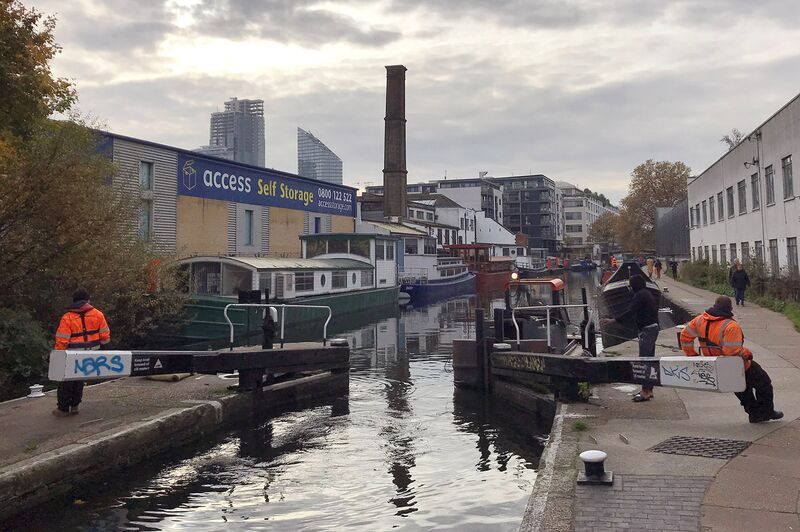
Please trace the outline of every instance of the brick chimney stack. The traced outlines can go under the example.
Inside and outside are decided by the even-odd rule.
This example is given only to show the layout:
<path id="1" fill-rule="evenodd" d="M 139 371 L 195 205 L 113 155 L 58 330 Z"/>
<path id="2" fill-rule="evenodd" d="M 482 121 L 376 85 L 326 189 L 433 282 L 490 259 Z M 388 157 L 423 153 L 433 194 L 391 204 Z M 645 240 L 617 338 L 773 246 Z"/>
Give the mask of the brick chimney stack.
<path id="1" fill-rule="evenodd" d="M 386 66 L 387 74 L 384 159 L 384 193 L 383 197 L 384 207 L 384 217 L 407 217 L 407 202 L 406 135 L 405 100 L 405 73 L 407 69 L 402 65 Z"/>

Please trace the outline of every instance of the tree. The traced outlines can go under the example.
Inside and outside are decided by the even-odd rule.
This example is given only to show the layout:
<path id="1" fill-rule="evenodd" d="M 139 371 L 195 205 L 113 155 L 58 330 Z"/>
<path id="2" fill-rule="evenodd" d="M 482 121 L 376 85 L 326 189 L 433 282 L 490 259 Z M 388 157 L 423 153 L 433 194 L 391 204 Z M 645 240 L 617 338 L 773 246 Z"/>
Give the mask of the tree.
<path id="1" fill-rule="evenodd" d="M 720 141 L 728 146 L 728 151 L 733 150 L 745 137 L 737 128 L 733 128 L 730 133 L 723 135 Z"/>
<path id="2" fill-rule="evenodd" d="M 15 2 L 1 1 L 0 6 L 0 113 L 0 228 L 0 321 L 0 391 L 11 382 L 45 373 L 44 359 L 59 317 L 76 287 L 85 287 L 110 321 L 113 345 L 126 348 L 140 348 L 154 346 L 159 335 L 175 332 L 181 321 L 183 299 L 178 292 L 179 277 L 176 269 L 162 268 L 160 293 L 148 294 L 149 274 L 155 261 L 170 262 L 155 247 L 134 237 L 138 210 L 136 200 L 113 188 L 115 170 L 109 158 L 99 149 L 97 133 L 74 114 L 68 121 L 50 120 L 51 112 L 68 112 L 75 95 L 70 85 L 51 76 L 48 63 L 58 48 L 53 41 L 54 22 Z M 32 57 L 19 57 L 23 50 Z M 15 338 L 24 333 L 26 341 Z"/>
<path id="3" fill-rule="evenodd" d="M 687 193 L 687 183 L 691 170 L 682 162 L 658 161 L 648 160 L 633 169 L 628 195 L 621 202 L 618 236 L 623 247 L 629 251 L 645 251 L 654 249 L 655 240 L 654 232 L 657 207 L 672 207 L 685 198 Z"/>
<path id="4" fill-rule="evenodd" d="M 61 49 L 54 41 L 55 18 L 45 17 L 38 11 L 24 7 L 20 2 L 4 0 L 0 3 L 0 99 L 0 116 L 3 128 L 18 136 L 27 136 L 40 121 L 55 112 L 66 112 L 77 98 L 74 89 L 66 79 L 53 77 L 48 63 Z"/>
<path id="5" fill-rule="evenodd" d="M 588 238 L 592 242 L 600 244 L 607 244 L 613 248 L 618 241 L 618 229 L 619 215 L 610 212 L 606 212 L 597 218 L 592 224 L 589 230 Z"/>

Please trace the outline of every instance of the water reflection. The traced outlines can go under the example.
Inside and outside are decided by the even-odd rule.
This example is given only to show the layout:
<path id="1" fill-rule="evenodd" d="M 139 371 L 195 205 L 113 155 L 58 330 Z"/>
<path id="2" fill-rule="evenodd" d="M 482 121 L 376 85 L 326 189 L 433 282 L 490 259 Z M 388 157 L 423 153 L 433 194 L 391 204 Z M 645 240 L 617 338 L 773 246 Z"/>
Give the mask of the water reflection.
<path id="1" fill-rule="evenodd" d="M 546 431 L 533 417 L 471 391 L 454 390 L 451 362 L 452 340 L 474 336 L 475 298 L 460 298 L 417 309 L 404 310 L 344 334 L 352 343 L 350 396 L 296 412 L 290 412 L 226 435 L 217 442 L 151 468 L 145 467 L 103 489 L 99 496 L 96 489 L 81 492 L 87 504 L 69 509 L 51 508 L 24 528 L 46 528 L 56 522 L 60 530 L 126 529 L 131 530 L 315 530 L 324 529 L 381 530 L 399 527 L 406 529 L 513 530 L 517 527 L 533 483 L 540 447 L 535 437 Z"/>

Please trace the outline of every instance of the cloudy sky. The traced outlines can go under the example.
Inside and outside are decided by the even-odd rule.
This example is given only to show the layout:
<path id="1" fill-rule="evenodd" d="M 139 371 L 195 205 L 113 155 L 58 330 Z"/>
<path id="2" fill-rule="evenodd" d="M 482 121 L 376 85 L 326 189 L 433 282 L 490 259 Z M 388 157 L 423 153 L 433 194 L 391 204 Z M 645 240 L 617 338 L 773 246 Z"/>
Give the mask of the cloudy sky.
<path id="1" fill-rule="evenodd" d="M 631 169 L 645 159 L 683 160 L 698 174 L 726 150 L 719 138 L 734 127 L 748 133 L 800 91 L 800 3 L 795 0 L 347 0 L 22 0 L 28 5 L 58 16 L 56 36 L 64 51 L 53 64 L 56 74 L 73 79 L 79 91 L 81 111 L 100 119 L 111 131 L 186 148 L 208 144 L 208 116 L 232 96 L 265 100 L 267 166 L 296 173 L 296 126 L 310 130 L 343 159 L 346 183 L 356 186 L 381 182 L 385 77 L 384 65 L 403 64 L 407 67 L 408 168 L 410 182 L 449 177 L 541 173 L 605 193 L 616 201 L 625 194 Z"/>

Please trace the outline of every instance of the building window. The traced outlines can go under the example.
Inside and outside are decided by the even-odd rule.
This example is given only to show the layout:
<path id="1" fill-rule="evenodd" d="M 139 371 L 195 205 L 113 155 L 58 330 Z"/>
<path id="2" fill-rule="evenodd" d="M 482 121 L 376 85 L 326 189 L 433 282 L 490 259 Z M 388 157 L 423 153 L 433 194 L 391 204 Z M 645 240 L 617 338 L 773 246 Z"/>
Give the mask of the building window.
<path id="1" fill-rule="evenodd" d="M 718 256 L 717 247 L 716 245 L 712 245 L 711 248 L 711 257 L 712 263 L 716 265 L 718 260 Z"/>
<path id="2" fill-rule="evenodd" d="M 792 237 L 787 239 L 787 263 L 790 275 L 798 275 L 798 260 L 797 237 Z"/>
<path id="3" fill-rule="evenodd" d="M 710 223 L 713 224 L 715 223 L 716 214 L 715 209 L 715 200 L 714 196 L 712 196 L 708 199 L 709 209 Z"/>
<path id="4" fill-rule="evenodd" d="M 703 200 L 702 205 L 702 220 L 703 226 L 704 226 L 708 225 L 707 206 L 707 202 Z"/>
<path id="5" fill-rule="evenodd" d="M 433 213 L 429 212 L 427 213 L 426 214 L 426 219 L 429 221 L 433 221 L 434 217 Z"/>
<path id="6" fill-rule="evenodd" d="M 582 218 L 582 213 L 580 212 L 565 212 L 565 219 L 568 220 L 581 220 Z"/>
<path id="7" fill-rule="evenodd" d="M 417 211 L 416 215 L 417 219 L 424 219 L 424 211 Z"/>
<path id="8" fill-rule="evenodd" d="M 569 233 L 580 233 L 583 231 L 583 227 L 582 223 L 577 225 L 566 225 L 566 232 Z"/>
<path id="9" fill-rule="evenodd" d="M 696 258 L 695 251 L 695 247 L 693 247 L 691 248 L 692 262 L 695 262 Z"/>
<path id="10" fill-rule="evenodd" d="M 720 258 L 720 264 L 724 265 L 727 264 L 727 251 L 726 246 L 727 245 L 723 244 L 719 246 Z"/>
<path id="11" fill-rule="evenodd" d="M 769 239 L 769 245 L 770 269 L 773 275 L 778 275 L 780 270 L 779 260 L 778 255 L 778 243 L 777 239 Z"/>
<path id="12" fill-rule="evenodd" d="M 737 247 L 735 243 L 730 243 L 729 247 L 730 251 L 730 259 L 732 263 L 736 261 L 737 259 Z"/>
<path id="13" fill-rule="evenodd" d="M 443 229 L 439 228 L 437 230 L 437 240 L 439 244 L 443 244 L 442 237 L 442 230 Z"/>
<path id="14" fill-rule="evenodd" d="M 709 261 L 710 259 L 709 250 L 709 246 L 705 246 L 704 249 L 704 257 L 706 261 Z"/>
<path id="15" fill-rule="evenodd" d="M 429 255 L 436 255 L 436 241 L 431 238 L 424 238 L 424 254 Z"/>
<path id="16" fill-rule="evenodd" d="M 742 262 L 745 264 L 749 264 L 750 256 L 749 243 L 747 242 L 742 242 L 741 244 L 741 248 Z"/>
<path id="17" fill-rule="evenodd" d="M 248 246 L 253 245 L 253 210 L 244 210 L 244 226 L 245 240 L 244 244 Z"/>
<path id="18" fill-rule="evenodd" d="M 460 219 L 460 227 L 462 230 L 465 229 L 465 221 L 464 219 Z"/>
<path id="19" fill-rule="evenodd" d="M 755 241 L 755 250 L 756 258 L 760 265 L 763 265 L 764 257 L 764 250 L 763 241 Z"/>
<path id="20" fill-rule="evenodd" d="M 746 200 L 746 180 L 742 180 L 737 183 L 738 194 L 739 210 L 739 215 L 747 213 Z"/>
<path id="21" fill-rule="evenodd" d="M 139 217 L 139 237 L 144 241 L 150 241 L 152 232 L 152 201 L 148 200 L 143 200 L 140 202 Z"/>
<path id="22" fill-rule="evenodd" d="M 342 271 L 340 272 L 332 272 L 332 280 L 331 289 L 338 289 L 347 288 L 347 272 Z"/>
<path id="23" fill-rule="evenodd" d="M 721 222 L 724 218 L 724 207 L 723 196 L 722 192 L 717 193 L 718 214 L 717 219 Z"/>
<path id="24" fill-rule="evenodd" d="M 321 218 L 319 217 L 314 217 L 314 234 L 319 234 L 322 232 L 321 227 Z"/>
<path id="25" fill-rule="evenodd" d="M 770 165 L 765 168 L 765 177 L 766 199 L 766 204 L 770 205 L 774 204 L 774 170 L 772 165 Z"/>
<path id="26" fill-rule="evenodd" d="M 728 187 L 726 190 L 727 212 L 727 215 L 729 218 L 735 216 L 734 201 L 734 194 L 733 187 Z"/>
<path id="27" fill-rule="evenodd" d="M 140 190 L 145 191 L 153 190 L 154 163 L 150 162 L 140 161 L 139 170 L 139 180 Z"/>
<path id="28" fill-rule="evenodd" d="M 695 226 L 695 220 L 694 211 L 694 207 L 690 207 L 690 228 L 694 228 Z"/>
<path id="29" fill-rule="evenodd" d="M 794 197 L 793 190 L 792 162 L 791 155 L 790 155 L 782 159 L 783 182 L 784 194 L 784 199 L 790 199 Z"/>
<path id="30" fill-rule="evenodd" d="M 695 207 L 695 225 L 696 227 L 700 227 L 700 205 L 698 202 Z"/>
<path id="31" fill-rule="evenodd" d="M 756 173 L 751 175 L 752 210 L 756 210 L 760 208 L 760 180 L 759 175 L 760 174 Z"/>
<path id="32" fill-rule="evenodd" d="M 374 274 L 373 270 L 363 270 L 361 274 L 361 286 L 365 287 L 374 286 Z"/>
<path id="33" fill-rule="evenodd" d="M 406 255 L 418 255 L 418 238 L 404 238 L 405 252 Z"/>
<path id="34" fill-rule="evenodd" d="M 294 287 L 295 291 L 314 291 L 314 272 L 299 272 L 295 274 Z"/>

